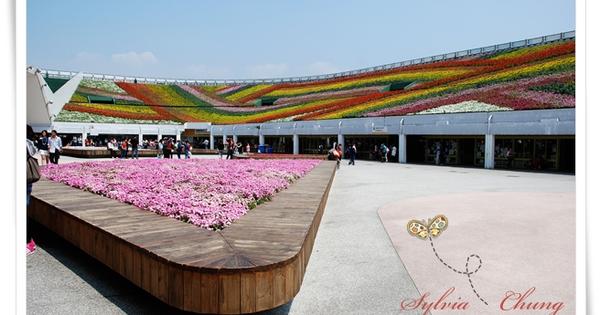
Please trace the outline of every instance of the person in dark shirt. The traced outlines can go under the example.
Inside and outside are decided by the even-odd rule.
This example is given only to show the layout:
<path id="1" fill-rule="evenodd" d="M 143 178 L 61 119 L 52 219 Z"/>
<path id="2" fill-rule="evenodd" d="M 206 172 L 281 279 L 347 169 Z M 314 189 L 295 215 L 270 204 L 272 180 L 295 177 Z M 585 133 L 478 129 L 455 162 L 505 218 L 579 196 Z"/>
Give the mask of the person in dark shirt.
<path id="1" fill-rule="evenodd" d="M 137 137 L 133 137 L 131 140 L 132 156 L 132 158 L 139 159 L 139 141 Z"/>
<path id="2" fill-rule="evenodd" d="M 42 130 L 40 137 L 38 138 L 36 142 L 36 146 L 40 154 L 41 160 L 41 165 L 48 164 L 49 164 L 48 138 L 48 134 L 46 130 Z"/>

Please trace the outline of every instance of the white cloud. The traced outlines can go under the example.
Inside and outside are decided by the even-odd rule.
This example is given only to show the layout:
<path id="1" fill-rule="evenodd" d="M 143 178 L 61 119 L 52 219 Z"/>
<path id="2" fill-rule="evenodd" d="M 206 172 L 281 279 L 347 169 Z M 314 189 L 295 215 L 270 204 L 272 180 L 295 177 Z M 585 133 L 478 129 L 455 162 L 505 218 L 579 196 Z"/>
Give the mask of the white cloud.
<path id="1" fill-rule="evenodd" d="M 102 55 L 100 54 L 87 52 L 83 51 L 84 52 L 78 52 L 75 56 L 75 58 L 71 62 L 77 65 L 86 65 L 92 63 L 97 63 L 101 61 L 102 59 Z"/>
<path id="2" fill-rule="evenodd" d="M 247 68 L 248 78 L 268 78 L 279 77 L 287 75 L 289 69 L 288 65 L 284 63 L 278 64 L 263 64 L 248 66 Z"/>
<path id="3" fill-rule="evenodd" d="M 308 70 L 306 75 L 313 75 L 328 74 L 338 72 L 340 71 L 336 66 L 328 62 L 326 62 L 319 61 L 311 64 L 307 67 L 307 71 Z"/>
<path id="4" fill-rule="evenodd" d="M 159 62 L 155 55 L 151 52 L 146 51 L 140 53 L 131 51 L 124 53 L 117 53 L 113 54 L 111 58 L 113 62 L 125 65 L 134 66 L 141 66 L 145 64 L 155 64 Z"/>

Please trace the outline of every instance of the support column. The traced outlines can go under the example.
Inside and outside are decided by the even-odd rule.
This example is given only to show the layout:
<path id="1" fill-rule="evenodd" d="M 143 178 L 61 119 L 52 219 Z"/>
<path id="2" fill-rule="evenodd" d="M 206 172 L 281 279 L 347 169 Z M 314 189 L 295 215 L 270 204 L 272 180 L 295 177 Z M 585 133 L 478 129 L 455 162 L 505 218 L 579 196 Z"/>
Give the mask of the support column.
<path id="1" fill-rule="evenodd" d="M 264 145 L 265 143 L 265 136 L 262 134 L 260 134 L 259 137 L 259 145 Z"/>
<path id="2" fill-rule="evenodd" d="M 337 137 L 337 143 L 342 145 L 342 152 L 346 152 L 343 150 L 345 150 L 344 135 L 342 134 L 338 134 Z"/>
<path id="3" fill-rule="evenodd" d="M 294 134 L 293 137 L 293 154 L 298 155 L 299 153 L 299 138 L 298 134 Z"/>
<path id="4" fill-rule="evenodd" d="M 233 136 L 233 140 L 236 144 L 238 139 L 237 135 L 233 135 L 232 138 Z"/>
<path id="5" fill-rule="evenodd" d="M 82 133 L 82 145 L 83 147 L 87 146 L 85 144 L 85 142 L 87 138 L 87 133 L 83 132 L 85 133 Z"/>
<path id="6" fill-rule="evenodd" d="M 143 143 L 143 134 L 141 126 L 139 131 L 138 138 L 138 142 L 141 146 Z"/>
<path id="7" fill-rule="evenodd" d="M 210 137 L 209 141 L 210 149 L 213 150 L 214 150 L 215 145 L 214 140 L 212 129 L 212 128 L 211 126 L 210 133 Z"/>
<path id="8" fill-rule="evenodd" d="M 182 131 L 178 130 L 176 132 L 176 141 L 180 141 L 181 139 L 181 132 Z"/>
<path id="9" fill-rule="evenodd" d="M 160 141 L 162 138 L 162 131 L 159 129 L 158 128 L 157 141 Z"/>
<path id="10" fill-rule="evenodd" d="M 402 134 L 399 134 L 398 152 L 398 156 L 399 162 L 403 164 L 407 163 L 407 150 L 406 135 Z"/>
<path id="11" fill-rule="evenodd" d="M 486 134 L 485 137 L 485 154 L 484 167 L 487 169 L 492 169 L 494 168 L 495 148 L 495 136 L 492 134 Z"/>
<path id="12" fill-rule="evenodd" d="M 222 141 L 224 145 L 226 144 L 227 136 L 228 135 L 223 134 L 222 137 Z"/>

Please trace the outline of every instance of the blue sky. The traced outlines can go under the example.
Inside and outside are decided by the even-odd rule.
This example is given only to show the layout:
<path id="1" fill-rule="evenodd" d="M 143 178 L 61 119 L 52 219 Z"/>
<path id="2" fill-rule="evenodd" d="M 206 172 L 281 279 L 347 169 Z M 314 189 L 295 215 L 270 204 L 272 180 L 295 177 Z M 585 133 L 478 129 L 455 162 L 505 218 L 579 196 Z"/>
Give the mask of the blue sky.
<path id="1" fill-rule="evenodd" d="M 208 79 L 280 77 L 329 73 L 400 61 L 575 29 L 575 0 L 545 0 L 483 0 L 353 1 L 291 1 L 261 0 L 251 1 L 205 0 L 154 0 L 150 1 L 106 0 L 71 1 L 63 0 L 27 0 L 27 64 L 53 69 L 158 77 Z"/>

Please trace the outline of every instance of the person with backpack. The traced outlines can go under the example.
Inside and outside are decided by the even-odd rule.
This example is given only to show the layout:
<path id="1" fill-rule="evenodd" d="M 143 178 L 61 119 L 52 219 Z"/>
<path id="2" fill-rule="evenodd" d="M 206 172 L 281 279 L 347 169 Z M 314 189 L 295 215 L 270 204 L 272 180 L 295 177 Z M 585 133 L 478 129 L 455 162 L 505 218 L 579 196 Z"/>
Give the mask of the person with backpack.
<path id="1" fill-rule="evenodd" d="M 381 144 L 380 148 L 381 154 L 381 162 L 385 162 L 384 163 L 388 162 L 388 154 L 389 150 L 385 144 Z"/>

